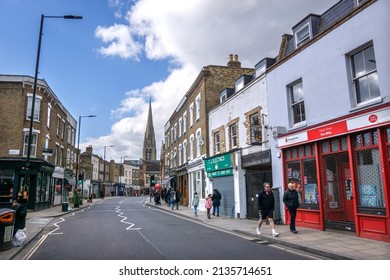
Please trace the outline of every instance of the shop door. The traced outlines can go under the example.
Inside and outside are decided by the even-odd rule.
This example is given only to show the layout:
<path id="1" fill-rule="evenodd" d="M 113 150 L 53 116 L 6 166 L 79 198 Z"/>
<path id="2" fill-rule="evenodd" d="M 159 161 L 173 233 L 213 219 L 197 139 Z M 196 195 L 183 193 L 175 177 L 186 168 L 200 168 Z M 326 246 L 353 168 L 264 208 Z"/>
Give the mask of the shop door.
<path id="1" fill-rule="evenodd" d="M 353 197 L 348 155 L 347 153 L 338 153 L 334 154 L 322 156 L 326 170 L 322 170 L 322 184 L 323 188 L 322 192 L 323 198 L 323 211 L 325 227 L 351 231 L 355 229 L 354 222 L 354 218 Z"/>
<path id="2" fill-rule="evenodd" d="M 247 206 L 247 218 L 254 219 L 259 219 L 258 211 L 257 198 L 257 194 L 263 191 L 263 182 L 270 182 L 272 187 L 272 174 L 271 169 L 263 169 L 261 170 L 247 170 L 245 177 L 246 179 L 246 192 L 247 198 L 246 196 Z"/>

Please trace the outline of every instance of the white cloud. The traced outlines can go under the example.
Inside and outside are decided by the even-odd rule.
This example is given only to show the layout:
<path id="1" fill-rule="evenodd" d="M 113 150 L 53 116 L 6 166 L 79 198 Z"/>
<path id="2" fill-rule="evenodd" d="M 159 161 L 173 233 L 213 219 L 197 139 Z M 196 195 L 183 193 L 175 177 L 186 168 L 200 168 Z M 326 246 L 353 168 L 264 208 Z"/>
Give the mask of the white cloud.
<path id="1" fill-rule="evenodd" d="M 125 25 L 119 24 L 112 25 L 114 26 L 106 27 L 98 26 L 95 32 L 95 36 L 100 39 L 105 43 L 109 43 L 108 47 L 102 47 L 98 49 L 98 52 L 105 56 L 119 56 L 124 59 L 131 58 L 137 59 L 141 51 L 141 45 L 133 39 L 131 35 L 132 33 L 130 27 Z"/>
<path id="2" fill-rule="evenodd" d="M 113 125 L 111 134 L 92 141 L 95 148 L 110 143 L 118 143 L 112 152 L 117 158 L 131 152 L 135 158 L 140 158 L 148 110 L 149 97 L 152 97 L 153 116 L 157 148 L 159 153 L 164 125 L 204 65 L 226 65 L 229 53 L 238 54 L 243 67 L 252 67 L 264 57 L 275 57 L 278 53 L 281 36 L 285 33 L 291 33 L 291 27 L 310 13 L 323 13 L 339 0 L 326 0 L 322 1 L 302 0 L 287 1 L 283 0 L 212 0 L 138 0 L 126 14 L 127 25 L 118 24 L 108 27 L 99 26 L 96 30 L 96 37 L 100 38 L 107 46 L 99 49 L 100 53 L 107 56 L 118 56 L 126 59 L 131 58 L 137 60 L 143 51 L 149 60 L 169 59 L 173 65 L 165 80 L 157 81 L 142 89 L 129 89 L 117 110 L 113 110 L 112 115 L 124 118 Z"/>

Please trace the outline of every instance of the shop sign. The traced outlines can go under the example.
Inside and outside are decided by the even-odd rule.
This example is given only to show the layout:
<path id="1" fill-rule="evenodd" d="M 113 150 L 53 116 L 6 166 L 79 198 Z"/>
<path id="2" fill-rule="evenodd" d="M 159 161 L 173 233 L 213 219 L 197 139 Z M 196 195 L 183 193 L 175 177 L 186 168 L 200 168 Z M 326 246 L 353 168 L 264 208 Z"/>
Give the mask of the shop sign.
<path id="1" fill-rule="evenodd" d="M 52 177 L 54 178 L 58 178 L 63 179 L 64 177 L 64 173 L 65 169 L 63 167 L 57 166 L 56 166 L 53 173 Z"/>
<path id="2" fill-rule="evenodd" d="M 373 127 L 390 123 L 390 108 L 386 108 L 358 116 L 352 117 L 342 121 L 337 122 L 322 126 L 302 132 L 290 135 L 280 137 L 278 140 L 278 146 L 281 148 L 295 144 L 318 140 L 336 136 Z"/>
<path id="3" fill-rule="evenodd" d="M 269 164 L 271 161 L 271 154 L 270 150 L 265 150 L 267 151 L 262 151 L 255 153 L 247 155 L 242 156 L 242 166 L 243 168 L 252 166 L 256 166 L 260 165 Z"/>
<path id="4" fill-rule="evenodd" d="M 347 126 L 347 122 L 345 121 L 340 121 L 342 122 L 335 123 L 318 128 L 314 129 L 308 131 L 308 140 L 316 140 L 320 139 L 339 135 L 347 132 L 348 131 Z"/>
<path id="5" fill-rule="evenodd" d="M 221 155 L 207 159 L 205 161 L 205 166 L 206 172 L 211 172 L 213 171 L 225 169 L 232 168 L 232 164 L 231 155 L 230 153 L 226 153 L 228 154 Z"/>
<path id="6" fill-rule="evenodd" d="M 227 176 L 233 175 L 233 170 L 232 168 L 228 168 L 230 169 L 218 170 L 206 173 L 208 174 L 206 175 L 210 178 L 218 177 Z"/>

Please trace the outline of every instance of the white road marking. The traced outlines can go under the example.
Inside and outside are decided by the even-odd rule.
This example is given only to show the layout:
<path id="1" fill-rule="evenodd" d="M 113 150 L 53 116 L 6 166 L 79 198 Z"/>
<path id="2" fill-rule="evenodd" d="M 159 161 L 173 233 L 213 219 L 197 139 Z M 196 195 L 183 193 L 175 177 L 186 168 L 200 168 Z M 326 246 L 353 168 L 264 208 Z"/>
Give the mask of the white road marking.
<path id="1" fill-rule="evenodd" d="M 142 228 L 132 228 L 136 225 L 132 223 L 126 221 L 127 219 L 128 218 L 123 215 L 124 214 L 121 210 L 120 206 L 116 206 L 116 211 L 114 212 L 119 213 L 118 216 L 119 217 L 120 217 L 123 219 L 119 222 L 130 225 L 125 229 L 128 230 L 139 230 Z"/>

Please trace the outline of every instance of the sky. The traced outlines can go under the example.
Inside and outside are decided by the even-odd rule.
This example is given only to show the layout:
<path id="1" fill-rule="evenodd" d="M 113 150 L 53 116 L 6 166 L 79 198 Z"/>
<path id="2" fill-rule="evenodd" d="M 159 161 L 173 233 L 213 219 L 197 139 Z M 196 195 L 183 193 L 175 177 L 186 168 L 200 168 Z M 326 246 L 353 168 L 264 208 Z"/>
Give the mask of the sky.
<path id="1" fill-rule="evenodd" d="M 96 118 L 81 118 L 80 147 L 82 152 L 91 145 L 95 154 L 103 156 L 105 146 L 114 146 L 106 148 L 106 160 L 137 159 L 141 158 L 149 104 L 151 99 L 158 160 L 164 133 L 164 126 L 182 98 L 191 86 L 204 65 L 227 65 L 229 54 L 237 54 L 243 67 L 253 68 L 264 57 L 277 57 L 282 34 L 291 34 L 293 26 L 310 13 L 322 14 L 339 0 L 332 0 L 159 0 L 0 0 L 0 74 L 34 76 L 41 15 L 50 16 L 77 15 L 82 16 L 83 20 L 67 20 L 60 18 L 44 18 L 39 70 L 39 78 L 44 79 L 77 122 L 80 116 L 96 115 Z"/>

